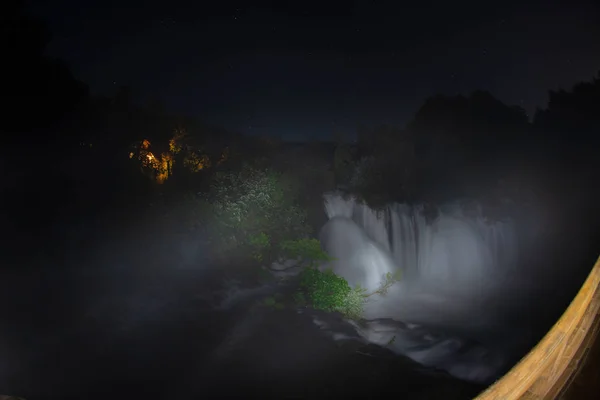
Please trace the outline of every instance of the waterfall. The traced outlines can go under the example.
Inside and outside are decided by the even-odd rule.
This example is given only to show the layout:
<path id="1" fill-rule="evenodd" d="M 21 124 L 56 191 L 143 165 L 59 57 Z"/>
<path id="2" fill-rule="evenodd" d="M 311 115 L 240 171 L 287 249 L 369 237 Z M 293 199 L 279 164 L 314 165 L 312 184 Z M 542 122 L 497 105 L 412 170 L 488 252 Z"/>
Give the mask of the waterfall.
<path id="1" fill-rule="evenodd" d="M 358 333 L 369 341 L 383 345 L 393 341 L 388 347 L 423 364 L 444 369 L 460 378 L 483 382 L 493 379 L 504 369 L 512 354 L 525 337 L 525 331 L 505 326 L 503 305 L 512 292 L 526 289 L 523 279 L 519 279 L 517 230 L 514 221 L 487 221 L 477 204 L 466 213 L 458 202 L 439 207 L 436 216 L 428 218 L 423 206 L 411 206 L 403 204 L 390 204 L 382 210 L 374 210 L 352 198 L 348 199 L 335 193 L 325 195 L 325 208 L 329 221 L 322 229 L 320 238 L 324 249 L 335 259 L 329 265 L 335 273 L 345 278 L 351 286 L 359 284 L 371 291 L 378 288 L 387 272 L 401 272 L 402 280 L 391 287 L 386 296 L 374 296 L 368 300 L 364 310 L 364 323 L 357 327 Z"/>

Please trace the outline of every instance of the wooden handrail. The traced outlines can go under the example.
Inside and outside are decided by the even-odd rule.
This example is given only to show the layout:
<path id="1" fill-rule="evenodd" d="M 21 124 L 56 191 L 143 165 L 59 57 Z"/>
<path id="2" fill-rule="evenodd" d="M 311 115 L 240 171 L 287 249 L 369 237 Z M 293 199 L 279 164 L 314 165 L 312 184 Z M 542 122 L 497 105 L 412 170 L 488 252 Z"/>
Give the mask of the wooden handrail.
<path id="1" fill-rule="evenodd" d="M 576 296 L 562 316 L 545 336 L 525 357 L 506 374 L 475 399 L 478 400 L 548 399 L 556 399 L 565 393 L 585 362 L 587 355 L 597 336 L 600 323 L 599 313 L 600 307 L 600 257 Z"/>

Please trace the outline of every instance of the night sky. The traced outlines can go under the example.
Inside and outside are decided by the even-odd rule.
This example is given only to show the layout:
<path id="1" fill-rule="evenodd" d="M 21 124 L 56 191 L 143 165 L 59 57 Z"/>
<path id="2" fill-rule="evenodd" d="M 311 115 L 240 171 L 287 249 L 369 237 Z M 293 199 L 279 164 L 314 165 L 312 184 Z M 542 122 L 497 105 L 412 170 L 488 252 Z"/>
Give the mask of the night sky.
<path id="1" fill-rule="evenodd" d="M 358 124 L 406 123 L 426 97 L 437 93 L 466 94 L 477 89 L 488 90 L 502 101 L 523 106 L 531 116 L 537 106 L 545 106 L 548 89 L 569 88 L 574 83 L 594 77 L 600 68 L 600 8 L 591 2 L 540 2 L 502 1 L 498 2 L 406 1 L 383 2 L 319 1 L 276 2 L 246 2 L 216 1 L 209 5 L 201 1 L 75 0 L 30 0 L 30 11 L 47 22 L 54 36 L 48 52 L 66 60 L 76 75 L 90 86 L 93 93 L 113 93 L 119 85 L 132 85 L 142 100 L 161 99 L 167 107 L 240 132 L 279 135 L 287 139 L 327 138 L 334 129 L 353 135 Z"/>

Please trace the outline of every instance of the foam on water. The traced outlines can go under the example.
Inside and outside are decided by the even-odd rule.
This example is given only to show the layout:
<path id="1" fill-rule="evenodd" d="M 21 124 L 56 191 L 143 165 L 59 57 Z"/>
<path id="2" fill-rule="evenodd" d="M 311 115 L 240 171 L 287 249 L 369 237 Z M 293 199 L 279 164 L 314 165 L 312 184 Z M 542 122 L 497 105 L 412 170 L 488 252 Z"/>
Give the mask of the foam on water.
<path id="1" fill-rule="evenodd" d="M 325 207 L 329 220 L 320 233 L 324 249 L 336 260 L 328 265 L 353 286 L 359 284 L 370 291 L 377 288 L 387 272 L 401 272 L 403 279 L 392 286 L 386 296 L 372 296 L 366 304 L 364 313 L 365 323 L 356 326 L 358 334 L 369 342 L 385 346 L 422 364 L 443 369 L 460 378 L 480 382 L 492 380 L 500 374 L 525 339 L 526 327 L 506 326 L 502 303 L 516 291 L 528 290 L 534 286 L 530 276 L 518 269 L 519 241 L 514 221 L 491 222 L 486 220 L 477 206 L 467 215 L 458 204 L 449 204 L 439 209 L 436 217 L 428 219 L 423 207 L 393 204 L 379 211 L 337 194 L 327 194 L 325 198 Z"/>

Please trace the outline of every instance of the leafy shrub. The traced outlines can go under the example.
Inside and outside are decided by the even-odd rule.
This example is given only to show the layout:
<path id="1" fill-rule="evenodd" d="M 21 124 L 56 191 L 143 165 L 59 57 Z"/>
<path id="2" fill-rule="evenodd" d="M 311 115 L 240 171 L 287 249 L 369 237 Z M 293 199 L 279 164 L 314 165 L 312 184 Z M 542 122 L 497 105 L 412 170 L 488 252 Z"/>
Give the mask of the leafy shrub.
<path id="1" fill-rule="evenodd" d="M 342 304 L 339 310 L 343 315 L 350 319 L 357 320 L 362 318 L 364 304 L 366 303 L 365 289 L 358 286 L 350 291 L 347 295 Z"/>
<path id="2" fill-rule="evenodd" d="M 288 240 L 306 236 L 310 230 L 307 220 L 306 212 L 298 206 L 298 188 L 295 183 L 282 174 L 268 169 L 246 165 L 238 171 L 223 171 L 217 172 L 208 193 L 202 197 L 211 205 L 211 217 L 213 224 L 212 234 L 215 238 L 215 247 L 222 253 L 248 248 L 251 257 L 257 261 L 263 262 L 273 247 L 283 240 Z"/>
<path id="3" fill-rule="evenodd" d="M 277 302 L 275 298 L 273 297 L 268 297 L 264 299 L 262 303 L 266 306 L 274 306 Z"/>
<path id="4" fill-rule="evenodd" d="M 331 261 L 332 259 L 321 247 L 319 240 L 312 238 L 303 238 L 301 239 L 283 241 L 280 245 L 283 257 L 293 259 L 300 259 L 303 261 L 307 261 L 310 263 L 310 267 L 314 267 L 318 262 Z"/>
<path id="5" fill-rule="evenodd" d="M 199 151 L 188 151 L 185 155 L 183 159 L 183 166 L 191 172 L 198 172 L 207 168 L 211 168 L 211 161 L 209 157 L 205 154 Z"/>
<path id="6" fill-rule="evenodd" d="M 302 291 L 296 291 L 298 292 L 294 293 L 294 301 L 297 305 L 302 307 L 307 305 L 307 301 L 306 297 Z"/>
<path id="7" fill-rule="evenodd" d="M 256 261 L 261 262 L 265 259 L 266 254 L 271 247 L 270 238 L 268 235 L 263 232 L 256 235 L 251 235 L 248 240 L 248 243 L 251 248 L 252 256 Z"/>
<path id="8" fill-rule="evenodd" d="M 260 303 L 264 306 L 272 308 L 277 310 L 281 310 L 285 308 L 285 305 L 281 302 L 278 299 L 279 296 L 275 295 L 277 296 L 273 296 L 267 297 Z"/>
<path id="9" fill-rule="evenodd" d="M 402 272 L 398 271 L 394 274 L 387 272 L 384 276 L 384 278 L 379 288 L 372 292 L 373 293 L 366 294 L 366 290 L 364 296 L 366 298 L 372 296 L 376 294 L 383 296 L 385 296 L 392 285 L 397 282 L 401 279 L 401 273 Z"/>
<path id="10" fill-rule="evenodd" d="M 343 278 L 335 274 L 330 269 L 322 272 L 315 268 L 307 268 L 302 272 L 300 286 L 301 290 L 303 290 L 311 305 L 316 309 L 327 311 L 339 311 L 343 305 L 351 289 L 347 281 Z"/>
<path id="11" fill-rule="evenodd" d="M 292 182 L 287 181 L 285 175 L 266 169 L 257 169 L 246 165 L 240 172 L 220 172 L 216 174 L 210 193 L 215 210 L 225 225 L 247 233 L 256 232 L 273 232 L 277 230 L 278 234 L 306 233 L 305 212 L 298 207 L 295 201 L 295 189 Z"/>
<path id="12" fill-rule="evenodd" d="M 394 275 L 388 272 L 379 288 L 371 293 L 367 293 L 366 289 L 359 286 L 351 288 L 346 280 L 329 270 L 323 272 L 314 267 L 308 267 L 301 273 L 300 290 L 295 296 L 296 304 L 303 305 L 307 304 L 316 309 L 331 312 L 339 312 L 348 318 L 357 320 L 362 317 L 364 304 L 370 296 L 377 295 L 375 294 L 384 296 L 392 285 L 399 280 L 399 275 Z"/>

